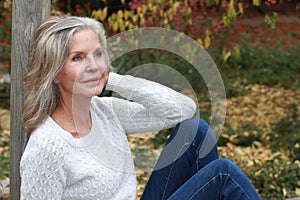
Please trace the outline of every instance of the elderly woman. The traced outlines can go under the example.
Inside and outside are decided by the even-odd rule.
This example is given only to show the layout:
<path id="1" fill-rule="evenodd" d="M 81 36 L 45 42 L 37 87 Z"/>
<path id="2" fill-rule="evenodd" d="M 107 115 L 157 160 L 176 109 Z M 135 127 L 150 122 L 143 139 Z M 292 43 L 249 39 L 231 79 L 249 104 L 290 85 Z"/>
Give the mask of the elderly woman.
<path id="1" fill-rule="evenodd" d="M 106 49 L 104 30 L 101 24 L 94 19 L 68 16 L 66 17 L 51 17 L 44 21 L 37 30 L 29 63 L 29 68 L 24 78 L 26 91 L 26 98 L 23 110 L 23 121 L 25 130 L 30 137 L 20 163 L 21 183 L 21 199 L 106 199 L 125 200 L 136 199 L 136 179 L 133 161 L 127 139 L 126 134 L 165 129 L 176 125 L 157 163 L 157 167 L 153 171 L 141 199 L 148 199 L 152 200 L 161 199 L 261 199 L 243 172 L 230 161 L 226 159 L 219 159 L 215 139 L 209 127 L 205 121 L 197 119 L 192 119 L 196 108 L 195 103 L 189 98 L 165 86 L 144 79 L 121 75 L 110 72 Z M 104 87 L 119 94 L 123 98 L 111 97 L 98 97 Z M 203 156 L 199 156 L 204 145 L 211 147 L 209 152 Z M 170 146 L 176 140 L 180 142 Z"/>

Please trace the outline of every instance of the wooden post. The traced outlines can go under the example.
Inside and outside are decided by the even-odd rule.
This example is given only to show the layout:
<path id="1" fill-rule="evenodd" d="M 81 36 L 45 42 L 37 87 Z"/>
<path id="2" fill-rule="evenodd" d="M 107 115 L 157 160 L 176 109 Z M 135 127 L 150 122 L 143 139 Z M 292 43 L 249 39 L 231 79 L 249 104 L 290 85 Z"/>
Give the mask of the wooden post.
<path id="1" fill-rule="evenodd" d="M 21 113 L 24 100 L 23 81 L 23 76 L 28 64 L 28 57 L 30 52 L 30 48 L 35 30 L 44 18 L 50 15 L 50 8 L 51 0 L 13 0 L 12 11 L 12 44 L 11 61 L 12 65 L 11 70 L 11 120 L 10 153 L 10 200 L 20 200 L 20 182 L 19 165 L 24 146 L 26 142 L 26 138 L 21 121 Z"/>

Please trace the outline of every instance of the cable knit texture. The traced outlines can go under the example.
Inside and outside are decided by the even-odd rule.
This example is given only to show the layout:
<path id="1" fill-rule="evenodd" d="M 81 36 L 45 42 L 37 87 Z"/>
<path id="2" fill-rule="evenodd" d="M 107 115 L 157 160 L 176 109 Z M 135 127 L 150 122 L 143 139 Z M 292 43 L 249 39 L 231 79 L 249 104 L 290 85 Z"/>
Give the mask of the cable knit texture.
<path id="1" fill-rule="evenodd" d="M 50 116 L 43 124 L 32 133 L 22 157 L 20 165 L 21 179 L 21 199 L 33 200 L 38 199 L 62 199 L 83 200 L 94 199 L 132 200 L 136 198 L 136 178 L 133 161 L 126 134 L 165 129 L 171 127 L 184 120 L 192 117 L 196 109 L 195 103 L 189 98 L 167 87 L 144 79 L 110 73 L 106 89 L 111 90 L 121 96 L 115 97 L 93 97 L 90 110 L 92 121 L 92 127 L 89 134 L 82 138 L 73 138 L 71 134 L 62 129 Z"/>

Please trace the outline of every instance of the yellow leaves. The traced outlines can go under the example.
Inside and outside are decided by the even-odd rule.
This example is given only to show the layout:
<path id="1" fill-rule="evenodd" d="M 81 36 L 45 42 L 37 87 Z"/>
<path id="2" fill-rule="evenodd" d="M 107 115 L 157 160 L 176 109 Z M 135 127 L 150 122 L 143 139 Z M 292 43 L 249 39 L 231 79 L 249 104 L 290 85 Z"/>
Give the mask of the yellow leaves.
<path id="1" fill-rule="evenodd" d="M 253 5 L 256 6 L 260 6 L 261 2 L 261 0 L 253 0 Z"/>
<path id="2" fill-rule="evenodd" d="M 143 14 L 142 7 L 138 7 L 136 10 L 137 11 L 137 15 L 141 14 L 142 12 Z"/>
<path id="3" fill-rule="evenodd" d="M 231 18 L 232 19 L 236 19 L 237 15 L 234 5 L 234 0 L 230 0 L 229 7 L 228 8 L 228 12 L 227 16 Z"/>
<path id="4" fill-rule="evenodd" d="M 118 24 L 119 23 L 115 23 L 112 25 L 112 29 L 115 31 L 117 31 L 119 27 Z"/>
<path id="5" fill-rule="evenodd" d="M 148 6 L 148 8 L 151 12 L 153 9 L 153 4 L 150 2 L 149 2 L 147 8 Z"/>
<path id="6" fill-rule="evenodd" d="M 300 92 L 296 92 L 292 90 L 278 87 L 273 87 L 273 88 L 266 86 L 255 84 L 256 85 L 251 85 L 247 88 L 244 87 L 240 89 L 240 85 L 236 85 L 235 88 L 247 93 L 247 95 L 227 99 L 227 120 L 228 125 L 236 130 L 248 124 L 252 124 L 260 129 L 264 133 L 271 132 L 272 125 L 279 121 L 283 117 L 288 115 L 288 110 L 287 108 L 290 104 L 295 103 L 296 99 L 300 100 Z M 298 108 L 298 112 L 300 113 L 300 108 Z"/>
<path id="7" fill-rule="evenodd" d="M 125 29 L 130 29 L 134 27 L 134 23 L 135 25 L 139 20 L 139 16 L 140 18 L 144 18 L 143 15 L 144 14 L 137 15 L 133 13 L 135 12 L 128 10 L 119 10 L 115 13 L 111 14 L 112 15 L 107 18 L 109 25 L 112 30 L 116 32 L 119 31 L 121 32 L 127 30 Z M 93 14 L 98 17 L 95 19 L 99 19 L 99 15 L 99 10 Z M 143 19 L 141 19 L 142 22 Z"/>
<path id="8" fill-rule="evenodd" d="M 6 132 L 4 131 L 9 130 L 10 126 L 10 114 L 9 110 L 0 108 L 0 129 L 3 129 L 5 135 Z"/>
<path id="9" fill-rule="evenodd" d="M 225 49 L 223 49 L 222 53 L 222 57 L 223 63 L 226 63 L 227 61 L 231 56 L 231 52 L 228 51 L 227 53 Z"/>
<path id="10" fill-rule="evenodd" d="M 92 13 L 92 17 L 103 22 L 106 18 L 108 14 L 108 8 L 107 6 L 102 9 L 96 10 L 95 9 Z"/>
<path id="11" fill-rule="evenodd" d="M 240 54 L 240 46 L 239 45 L 235 45 L 233 49 L 233 54 L 236 56 Z"/>
<path id="12" fill-rule="evenodd" d="M 239 166 L 243 168 L 243 170 L 248 171 L 252 171 L 251 169 L 255 166 L 260 169 L 260 166 L 264 166 L 265 162 L 272 160 L 276 163 L 276 159 L 278 162 L 278 159 L 289 160 L 289 159 L 284 153 L 280 152 L 275 153 L 271 150 L 260 144 L 258 145 L 254 145 L 246 147 L 238 146 L 235 145 L 229 142 L 230 143 L 227 143 L 225 147 L 219 147 L 219 152 L 221 157 L 226 157 L 231 159 Z M 258 170 L 253 173 L 256 175 L 258 175 L 262 173 L 262 171 Z M 278 175 L 270 173 L 269 176 L 271 177 L 276 176 Z M 223 133 L 222 136 L 223 138 Z"/>
<path id="13" fill-rule="evenodd" d="M 4 162 L 4 158 L 5 159 L 9 160 L 10 149 L 9 142 L 10 134 L 10 130 L 8 129 L 3 129 L 1 134 L 0 141 L 0 153 L 2 156 L 3 161 L 1 160 L 0 164 L 1 166 Z M 0 173 L 3 173 L 3 168 L 0 167 Z M 2 167 L 4 167 L 3 165 Z M 8 163 L 9 165 L 9 162 Z"/>
<path id="14" fill-rule="evenodd" d="M 201 38 L 198 38 L 197 41 L 198 44 L 206 49 L 209 48 L 210 44 L 211 46 L 211 40 L 210 31 L 207 29 L 205 33 L 205 37 L 203 41 Z"/>
<path id="15" fill-rule="evenodd" d="M 125 30 L 126 26 L 125 28 L 125 24 L 127 23 L 123 22 L 123 20 L 120 20 L 119 23 L 119 29 L 121 32 Z"/>
<path id="16" fill-rule="evenodd" d="M 160 17 L 163 17 L 164 15 L 164 13 L 162 9 L 159 10 Z"/>
<path id="17" fill-rule="evenodd" d="M 131 12 L 127 10 L 125 10 L 124 13 L 124 19 L 127 20 L 128 20 L 129 16 L 131 16 Z"/>
<path id="18" fill-rule="evenodd" d="M 140 25 L 143 26 L 145 25 L 145 19 L 143 14 L 141 14 L 140 16 L 139 14 L 140 20 Z"/>
<path id="19" fill-rule="evenodd" d="M 1 146 L 5 146 L 1 144 L 7 143 L 7 144 L 9 143 L 9 139 L 10 133 L 9 129 L 3 129 L 1 134 L 2 134 L 0 138 L 0 145 L 1 143 L 0 147 L 4 149 L 5 148 L 10 148 L 7 146 L 8 147 L 3 147 Z M 2 153 L 1 149 L 0 152 L 1 153 Z"/>
<path id="20" fill-rule="evenodd" d="M 230 135 L 228 139 L 231 144 L 235 144 L 238 143 L 238 135 Z"/>
<path id="21" fill-rule="evenodd" d="M 137 197 L 140 198 L 142 196 L 145 186 L 143 185 L 138 185 L 137 188 Z"/>
<path id="22" fill-rule="evenodd" d="M 123 18 L 123 11 L 122 10 L 118 10 L 117 15 L 117 16 L 119 19 Z"/>
<path id="23" fill-rule="evenodd" d="M 203 47 L 203 42 L 201 38 L 198 38 L 197 41 L 198 44 Z"/>
<path id="24" fill-rule="evenodd" d="M 210 34 L 209 30 L 206 30 L 204 42 L 204 46 L 206 49 L 210 46 L 211 42 Z"/>
<path id="25" fill-rule="evenodd" d="M 176 11 L 180 4 L 179 0 L 178 2 L 177 0 L 173 5 L 173 10 Z"/>
<path id="26" fill-rule="evenodd" d="M 286 197 L 287 193 L 287 192 L 286 188 L 283 188 L 282 191 L 284 197 Z"/>
<path id="27" fill-rule="evenodd" d="M 300 188 L 296 188 L 295 191 L 296 196 L 300 197 Z"/>
<path id="28" fill-rule="evenodd" d="M 241 3 L 236 4 L 238 5 L 238 12 L 236 9 L 234 5 L 235 1 L 236 0 L 230 0 L 229 5 L 227 9 L 226 15 L 225 13 L 222 17 L 222 21 L 223 20 L 225 26 L 228 27 L 230 27 L 233 21 L 237 19 L 236 18 L 240 15 L 243 15 L 244 13 L 244 11 L 243 4 Z"/>
<path id="29" fill-rule="evenodd" d="M 223 15 L 222 19 L 225 25 L 225 26 L 229 27 L 231 25 L 232 21 L 236 19 L 237 15 L 237 13 L 234 6 L 234 0 L 230 0 L 230 1 L 229 5 L 227 9 L 227 13 L 224 15 Z"/>
<path id="30" fill-rule="evenodd" d="M 138 19 L 138 16 L 136 15 L 132 15 L 134 16 L 131 16 L 133 22 L 136 23 Z"/>
<path id="31" fill-rule="evenodd" d="M 239 13 L 244 14 L 244 9 L 242 3 L 238 3 L 239 11 Z"/>
<path id="32" fill-rule="evenodd" d="M 231 56 L 238 56 L 240 53 L 240 47 L 238 44 L 234 46 L 232 51 L 229 51 L 225 48 L 223 48 L 222 53 L 222 60 L 225 64 Z"/>
<path id="33" fill-rule="evenodd" d="M 276 180 L 286 172 L 286 166 L 298 165 L 300 167 L 300 160 L 291 161 L 291 155 L 289 149 L 277 148 L 275 152 L 267 143 L 268 137 L 272 138 L 276 135 L 269 133 L 274 133 L 273 126 L 290 113 L 289 105 L 296 101 L 299 105 L 300 91 L 297 91 L 280 87 L 271 87 L 257 84 L 246 87 L 245 86 L 241 87 L 237 84 L 233 84 L 237 89 L 242 90 L 244 95 L 227 99 L 227 123 L 230 129 L 225 129 L 221 136 L 223 138 L 231 144 L 219 148 L 220 156 L 230 158 L 248 174 L 252 177 L 263 177 L 267 181 L 267 187 L 279 191 L 283 196 L 288 197 L 292 190 L 284 185 L 277 184 Z M 237 137 L 241 141 L 241 139 L 256 138 L 260 138 L 251 142 L 251 146 L 244 147 L 235 145 Z M 242 131 L 246 125 L 251 125 L 256 130 Z M 294 191 L 298 197 L 300 194 L 300 181 L 299 186 Z M 294 148 L 300 148 L 300 143 L 296 142 Z M 300 109 L 298 106 L 296 112 L 300 114 Z"/>

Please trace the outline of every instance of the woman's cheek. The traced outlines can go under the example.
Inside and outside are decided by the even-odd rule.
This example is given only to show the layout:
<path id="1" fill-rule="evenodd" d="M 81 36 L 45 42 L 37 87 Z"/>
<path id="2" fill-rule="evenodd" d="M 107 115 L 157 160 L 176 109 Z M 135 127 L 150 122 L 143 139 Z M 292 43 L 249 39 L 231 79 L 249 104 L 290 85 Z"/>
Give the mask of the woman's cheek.
<path id="1" fill-rule="evenodd" d="M 106 76 L 104 77 L 102 77 L 97 88 L 95 92 L 95 95 L 100 95 L 105 87 L 107 83 L 108 79 L 108 77 Z"/>
<path id="2" fill-rule="evenodd" d="M 104 81 L 104 87 L 107 85 L 110 71 L 107 69 L 103 76 L 105 77 L 103 77 Z"/>

